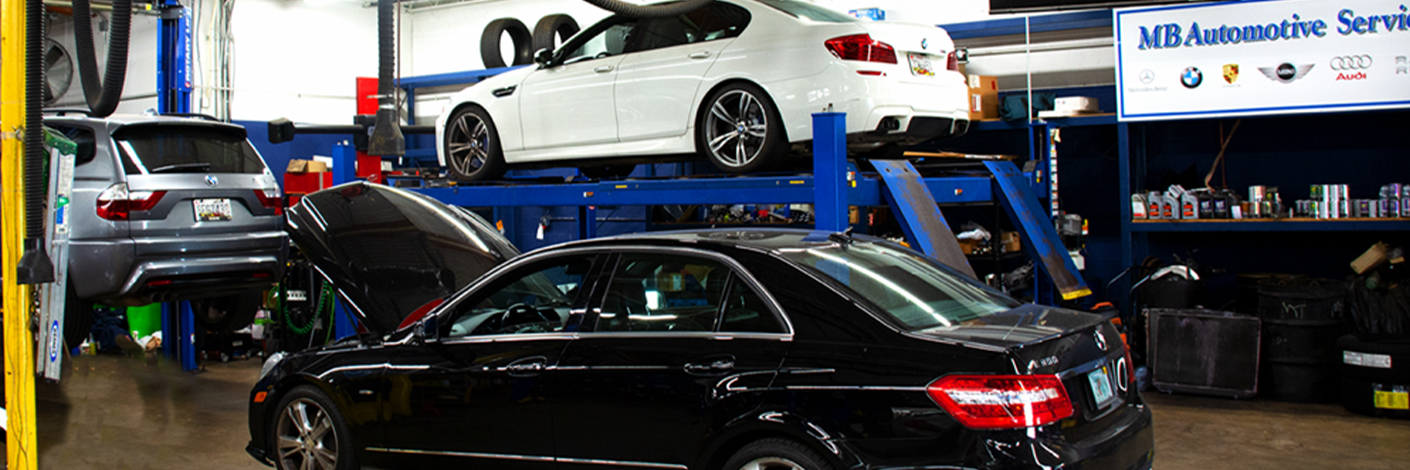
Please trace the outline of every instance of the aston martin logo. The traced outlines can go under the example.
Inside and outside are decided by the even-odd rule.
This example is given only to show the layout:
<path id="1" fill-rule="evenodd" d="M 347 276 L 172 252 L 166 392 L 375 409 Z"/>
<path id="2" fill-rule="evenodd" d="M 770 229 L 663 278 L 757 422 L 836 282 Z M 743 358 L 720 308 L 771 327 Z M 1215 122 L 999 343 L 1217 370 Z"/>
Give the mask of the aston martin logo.
<path id="1" fill-rule="evenodd" d="M 1233 84 L 1239 77 L 1239 64 L 1225 64 L 1223 67 L 1223 77 L 1227 84 Z"/>

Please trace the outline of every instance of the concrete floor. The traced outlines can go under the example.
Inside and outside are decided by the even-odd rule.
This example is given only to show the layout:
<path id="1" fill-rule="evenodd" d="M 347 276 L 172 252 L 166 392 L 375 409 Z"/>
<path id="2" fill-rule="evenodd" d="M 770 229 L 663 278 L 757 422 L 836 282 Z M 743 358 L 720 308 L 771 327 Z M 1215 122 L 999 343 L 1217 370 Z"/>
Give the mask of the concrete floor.
<path id="1" fill-rule="evenodd" d="M 246 400 L 261 363 L 257 359 L 206 364 L 206 372 L 194 375 L 181 372 L 172 362 L 164 360 L 152 367 L 140 359 L 101 356 L 74 358 L 63 384 L 37 386 L 40 465 L 41 469 L 266 469 L 242 451 L 247 441 Z M 1155 413 L 1156 470 L 1271 469 L 1410 469 L 1410 422 L 1365 417 L 1347 412 L 1339 406 L 1282 403 L 1263 400 L 1242 401 L 1153 393 L 1146 395 Z"/>

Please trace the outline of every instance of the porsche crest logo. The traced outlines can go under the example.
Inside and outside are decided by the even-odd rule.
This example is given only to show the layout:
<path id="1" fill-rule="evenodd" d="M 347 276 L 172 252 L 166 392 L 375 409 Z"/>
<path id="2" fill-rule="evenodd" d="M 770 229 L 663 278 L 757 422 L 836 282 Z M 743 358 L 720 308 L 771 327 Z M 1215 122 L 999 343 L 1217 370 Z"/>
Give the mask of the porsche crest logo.
<path id="1" fill-rule="evenodd" d="M 1227 84 L 1232 84 L 1239 78 L 1239 68 L 1238 64 L 1225 64 L 1223 67 L 1223 77 Z"/>

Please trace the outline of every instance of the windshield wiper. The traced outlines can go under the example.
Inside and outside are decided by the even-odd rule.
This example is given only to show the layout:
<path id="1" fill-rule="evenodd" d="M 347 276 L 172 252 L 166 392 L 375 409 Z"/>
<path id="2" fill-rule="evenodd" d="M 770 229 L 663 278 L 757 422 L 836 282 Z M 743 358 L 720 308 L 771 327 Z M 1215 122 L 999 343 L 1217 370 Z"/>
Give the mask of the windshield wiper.
<path id="1" fill-rule="evenodd" d="M 166 165 L 149 170 L 149 173 L 155 174 L 158 173 L 174 173 L 197 172 L 208 172 L 211 167 L 211 163 L 183 163 L 179 164 Z"/>

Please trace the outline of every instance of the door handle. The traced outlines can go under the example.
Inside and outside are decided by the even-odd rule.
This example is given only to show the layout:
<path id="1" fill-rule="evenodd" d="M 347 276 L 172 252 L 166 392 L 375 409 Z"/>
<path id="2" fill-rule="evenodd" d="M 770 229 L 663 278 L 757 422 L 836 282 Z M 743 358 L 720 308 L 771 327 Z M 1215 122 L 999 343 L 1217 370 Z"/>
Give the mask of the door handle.
<path id="1" fill-rule="evenodd" d="M 497 371 L 504 372 L 511 376 L 517 377 L 532 376 L 537 375 L 546 369 L 546 358 L 542 356 L 536 356 L 518 360 L 504 366 L 497 368 Z"/>
<path id="2" fill-rule="evenodd" d="M 684 369 L 687 373 L 694 374 L 719 374 L 726 373 L 734 369 L 735 364 L 733 358 L 723 358 L 707 363 L 688 363 L 684 365 Z"/>
<path id="3" fill-rule="evenodd" d="M 704 59 L 710 57 L 711 53 L 710 51 L 702 51 L 689 54 L 688 57 L 692 59 Z"/>
<path id="4" fill-rule="evenodd" d="M 594 71 L 598 73 L 605 73 L 610 72 L 615 68 L 611 65 L 605 65 L 594 68 Z"/>

